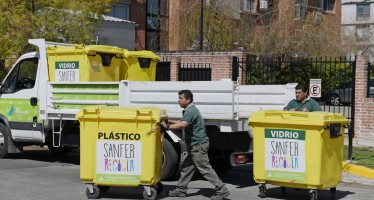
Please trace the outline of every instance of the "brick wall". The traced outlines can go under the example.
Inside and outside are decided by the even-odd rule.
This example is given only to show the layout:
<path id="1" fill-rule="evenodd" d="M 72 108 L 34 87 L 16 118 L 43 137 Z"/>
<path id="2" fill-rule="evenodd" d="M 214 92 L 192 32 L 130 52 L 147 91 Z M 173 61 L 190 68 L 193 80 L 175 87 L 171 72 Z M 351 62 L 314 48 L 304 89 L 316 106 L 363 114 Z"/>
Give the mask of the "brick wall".
<path id="1" fill-rule="evenodd" d="M 355 85 L 356 83 L 355 92 L 355 113 L 354 128 L 355 134 L 354 143 L 359 144 L 374 143 L 374 98 L 366 98 L 367 84 L 367 70 L 368 58 L 365 56 L 356 56 L 356 76 Z"/>
<path id="2" fill-rule="evenodd" d="M 237 56 L 242 57 L 246 55 L 246 53 L 240 51 L 236 51 L 232 52 L 177 52 L 157 53 L 161 58 L 162 61 L 171 61 L 171 81 L 178 81 L 178 63 L 199 63 L 210 64 L 212 71 L 212 80 L 231 79 L 232 71 L 232 62 L 233 56 Z"/>

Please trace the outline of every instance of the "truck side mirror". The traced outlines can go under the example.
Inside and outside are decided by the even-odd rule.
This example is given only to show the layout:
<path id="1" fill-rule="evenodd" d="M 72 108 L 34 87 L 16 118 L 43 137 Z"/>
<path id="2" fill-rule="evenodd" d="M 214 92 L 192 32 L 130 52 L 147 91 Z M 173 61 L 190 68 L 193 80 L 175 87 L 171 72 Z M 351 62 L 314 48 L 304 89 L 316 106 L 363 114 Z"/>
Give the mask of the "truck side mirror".
<path id="1" fill-rule="evenodd" d="M 37 104 L 37 98 L 36 97 L 32 97 L 30 100 L 30 105 L 32 106 L 36 106 Z"/>

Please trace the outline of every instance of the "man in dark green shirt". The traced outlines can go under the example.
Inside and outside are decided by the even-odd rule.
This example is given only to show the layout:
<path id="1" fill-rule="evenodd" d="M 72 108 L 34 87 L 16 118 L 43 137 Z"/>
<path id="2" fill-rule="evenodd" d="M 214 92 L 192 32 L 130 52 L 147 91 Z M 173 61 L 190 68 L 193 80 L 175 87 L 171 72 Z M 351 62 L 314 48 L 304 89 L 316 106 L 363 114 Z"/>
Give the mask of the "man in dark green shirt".
<path id="1" fill-rule="evenodd" d="M 216 195 L 211 197 L 212 200 L 221 200 L 230 195 L 226 186 L 219 178 L 213 169 L 210 164 L 208 155 L 209 145 L 209 139 L 206 134 L 205 123 L 198 109 L 193 103 L 193 93 L 189 90 L 182 90 L 178 92 L 179 98 L 178 102 L 183 109 L 184 107 L 182 119 L 178 123 L 170 124 L 166 124 L 165 122 L 161 122 L 162 126 L 167 129 L 183 129 L 185 137 L 185 141 L 187 148 L 188 154 L 181 166 L 181 176 L 178 181 L 176 189 L 168 192 L 168 195 L 172 197 L 179 197 L 184 198 L 188 189 L 188 185 L 194 174 L 196 167 L 203 177 L 215 186 Z"/>
<path id="2" fill-rule="evenodd" d="M 303 85 L 302 84 L 298 84 L 295 88 L 296 98 L 290 101 L 286 107 L 284 107 L 284 110 L 287 111 L 301 111 L 305 112 L 322 111 L 322 108 L 320 107 L 318 102 L 308 96 L 308 92 L 307 88 Z"/>

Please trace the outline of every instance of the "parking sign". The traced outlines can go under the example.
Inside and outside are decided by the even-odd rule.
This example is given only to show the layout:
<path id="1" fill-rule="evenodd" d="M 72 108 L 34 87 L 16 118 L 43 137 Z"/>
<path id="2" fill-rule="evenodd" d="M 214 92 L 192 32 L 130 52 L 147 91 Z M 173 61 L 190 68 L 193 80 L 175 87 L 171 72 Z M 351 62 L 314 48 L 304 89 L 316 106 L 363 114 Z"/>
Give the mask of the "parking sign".
<path id="1" fill-rule="evenodd" d="M 317 98 L 321 98 L 321 79 L 310 79 L 309 92 L 309 96 L 312 97 Z"/>

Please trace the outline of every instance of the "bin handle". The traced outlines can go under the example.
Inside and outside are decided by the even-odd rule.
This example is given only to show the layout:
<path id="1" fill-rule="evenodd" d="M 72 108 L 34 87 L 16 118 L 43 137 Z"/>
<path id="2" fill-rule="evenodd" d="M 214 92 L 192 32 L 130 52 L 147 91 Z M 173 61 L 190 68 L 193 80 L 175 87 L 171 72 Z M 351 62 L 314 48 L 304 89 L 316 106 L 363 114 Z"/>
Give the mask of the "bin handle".
<path id="1" fill-rule="evenodd" d="M 274 112 L 276 113 L 269 112 L 264 115 L 269 116 L 280 116 L 282 118 L 289 118 L 293 116 L 307 118 L 308 116 L 308 114 L 303 112 L 290 111 L 288 112 Z"/>
<path id="2" fill-rule="evenodd" d="M 148 115 L 152 114 L 152 111 L 150 110 L 137 110 L 138 114 L 141 115 Z"/>
<path id="3" fill-rule="evenodd" d="M 156 123 L 155 127 L 146 132 L 146 135 L 149 135 L 153 132 L 160 127 L 161 127 L 160 124 L 161 123 Z"/>

